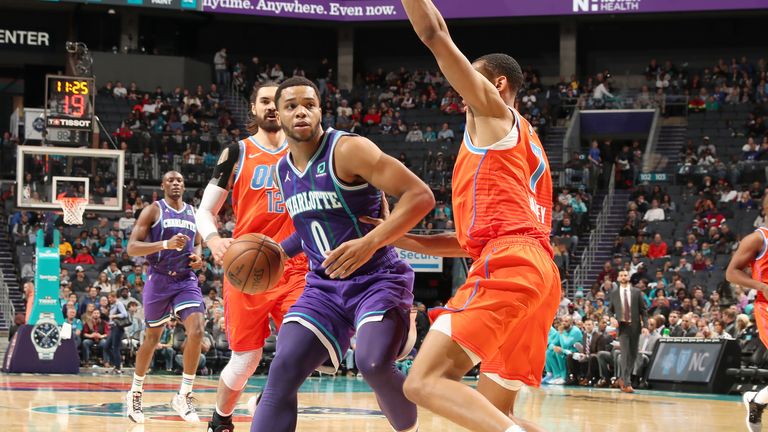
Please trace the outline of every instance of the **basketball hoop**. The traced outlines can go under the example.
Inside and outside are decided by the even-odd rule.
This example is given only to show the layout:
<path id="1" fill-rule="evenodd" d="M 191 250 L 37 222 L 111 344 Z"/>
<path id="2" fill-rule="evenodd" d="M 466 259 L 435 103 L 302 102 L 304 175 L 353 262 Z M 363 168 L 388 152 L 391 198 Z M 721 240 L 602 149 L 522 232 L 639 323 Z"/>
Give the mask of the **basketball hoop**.
<path id="1" fill-rule="evenodd" d="M 88 200 L 84 198 L 74 197 L 60 197 L 59 201 L 62 207 L 64 215 L 64 222 L 69 225 L 83 225 L 83 216 L 86 204 L 88 203 Z"/>

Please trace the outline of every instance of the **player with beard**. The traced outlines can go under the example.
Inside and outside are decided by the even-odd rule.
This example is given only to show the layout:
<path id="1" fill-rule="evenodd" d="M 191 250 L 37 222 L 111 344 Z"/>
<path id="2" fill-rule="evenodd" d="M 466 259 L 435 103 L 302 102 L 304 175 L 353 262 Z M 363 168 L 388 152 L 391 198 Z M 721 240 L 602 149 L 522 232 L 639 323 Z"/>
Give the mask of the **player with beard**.
<path id="1" fill-rule="evenodd" d="M 251 97 L 253 121 L 249 127 L 252 136 L 228 147 L 221 154 L 212 179 L 206 187 L 197 216 L 197 224 L 202 236 L 217 262 L 221 263 L 224 255 L 234 239 L 249 233 L 261 233 L 279 241 L 286 240 L 294 231 L 289 214 L 285 210 L 282 195 L 274 180 L 275 164 L 289 149 L 278 120 L 274 100 L 277 84 L 266 83 L 254 88 Z M 233 431 L 232 415 L 249 377 L 253 375 L 260 362 L 265 339 L 270 335 L 269 317 L 280 327 L 287 310 L 302 294 L 307 267 L 305 255 L 301 254 L 286 262 L 283 278 L 275 288 L 257 295 L 249 295 L 232 288 L 228 281 L 224 280 L 224 308 L 228 341 L 232 352 L 231 359 L 221 373 L 218 386 L 216 407 L 208 429 L 212 432 Z M 218 231 L 214 215 L 218 214 L 231 189 L 236 222 L 232 238 L 222 238 Z M 286 247 L 300 250 L 300 244 Z"/>
<path id="2" fill-rule="evenodd" d="M 303 294 L 286 315 L 278 339 L 276 355 L 271 365 L 267 383 L 251 426 L 251 431 L 290 432 L 297 428 L 297 391 L 307 377 L 328 360 L 337 369 L 350 344 L 350 337 L 356 333 L 355 359 L 359 370 L 374 392 L 380 407 L 394 431 L 418 431 L 416 407 L 405 398 L 403 390 L 404 375 L 393 366 L 396 358 L 410 351 L 415 341 L 409 334 L 414 274 L 409 265 L 400 259 L 390 243 L 412 229 L 435 205 L 430 188 L 397 160 L 385 154 L 368 139 L 329 128 L 324 131 L 320 125 L 322 113 L 318 90 L 313 82 L 301 77 L 294 77 L 282 82 L 276 93 L 276 106 L 291 151 L 277 163 L 276 179 L 296 229 L 296 233 L 311 264 Z M 386 220 L 376 227 L 360 223 L 360 217 L 380 217 L 382 206 L 382 191 L 399 198 L 397 207 Z M 293 252 L 283 243 L 283 248 L 289 257 Z"/>

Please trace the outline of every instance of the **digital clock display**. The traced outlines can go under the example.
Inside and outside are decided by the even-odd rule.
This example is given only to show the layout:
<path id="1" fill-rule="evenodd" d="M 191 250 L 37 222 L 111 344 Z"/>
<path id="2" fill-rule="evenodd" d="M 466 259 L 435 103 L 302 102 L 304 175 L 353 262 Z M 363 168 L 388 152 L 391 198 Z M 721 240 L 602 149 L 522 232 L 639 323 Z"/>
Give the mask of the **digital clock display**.
<path id="1" fill-rule="evenodd" d="M 48 127 L 86 130 L 91 129 L 94 112 L 94 78 L 68 77 L 49 75 L 47 79 L 46 110 L 46 123 Z"/>

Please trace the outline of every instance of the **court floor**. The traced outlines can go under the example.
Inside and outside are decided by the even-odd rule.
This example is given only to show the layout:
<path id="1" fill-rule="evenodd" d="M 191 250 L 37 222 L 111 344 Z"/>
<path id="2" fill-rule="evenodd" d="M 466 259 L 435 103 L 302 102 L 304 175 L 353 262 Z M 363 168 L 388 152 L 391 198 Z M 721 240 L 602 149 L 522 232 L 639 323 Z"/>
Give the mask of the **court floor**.
<path id="1" fill-rule="evenodd" d="M 104 375 L 54 376 L 16 375 L 2 374 L 0 378 L 0 423 L 4 428 L 1 432 L 83 431 L 205 431 L 205 424 L 192 425 L 182 422 L 169 407 L 169 402 L 180 381 L 178 376 L 148 376 L 145 382 L 145 413 L 148 419 L 144 425 L 133 425 L 124 415 L 123 397 L 130 386 L 130 373 L 120 377 Z M 614 390 L 550 387 L 524 390 L 516 405 L 516 414 L 537 422 L 549 431 L 579 432 L 632 431 L 653 432 L 669 430 L 701 431 L 745 431 L 744 409 L 738 396 L 701 395 L 651 391 L 639 391 L 631 396 Z M 358 378 L 310 378 L 300 389 L 298 430 L 302 432 L 388 432 L 392 430 L 378 409 L 375 399 L 364 381 Z M 206 421 L 211 414 L 215 397 L 216 379 L 203 377 L 196 380 L 195 387 L 200 416 Z M 420 432 L 443 432 L 464 430 L 422 409 L 420 416 Z M 236 413 L 236 431 L 248 431 L 250 422 L 243 397 Z M 262 389 L 265 377 L 253 377 L 246 390 L 252 394 Z"/>

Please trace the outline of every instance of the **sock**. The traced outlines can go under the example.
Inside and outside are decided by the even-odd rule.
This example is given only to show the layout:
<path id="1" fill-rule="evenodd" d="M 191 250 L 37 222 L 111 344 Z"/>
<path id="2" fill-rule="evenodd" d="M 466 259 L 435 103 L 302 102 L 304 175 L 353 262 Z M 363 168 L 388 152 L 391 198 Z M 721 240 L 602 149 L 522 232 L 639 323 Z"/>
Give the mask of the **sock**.
<path id="1" fill-rule="evenodd" d="M 764 388 L 760 390 L 754 399 L 754 402 L 761 404 L 768 404 L 768 387 L 764 387 Z"/>
<path id="2" fill-rule="evenodd" d="M 196 375 L 182 374 L 182 381 L 180 389 L 178 394 L 185 395 L 191 393 L 194 381 Z"/>
<path id="3" fill-rule="evenodd" d="M 231 421 L 231 418 L 234 412 L 234 410 L 228 413 L 224 413 L 224 412 L 220 410 L 220 409 L 217 404 L 215 407 L 215 415 L 217 415 L 220 419 L 228 421 Z"/>
<path id="4" fill-rule="evenodd" d="M 508 428 L 505 432 L 525 432 L 525 429 L 518 425 L 513 425 Z"/>
<path id="5" fill-rule="evenodd" d="M 228 415 L 222 415 L 219 410 L 218 406 L 217 406 L 213 415 L 212 422 L 215 424 L 232 424 L 232 412 Z"/>
<path id="6" fill-rule="evenodd" d="M 139 376 L 135 374 L 133 376 L 133 380 L 131 388 L 131 392 L 143 392 L 143 385 L 145 377 L 146 376 Z"/>

